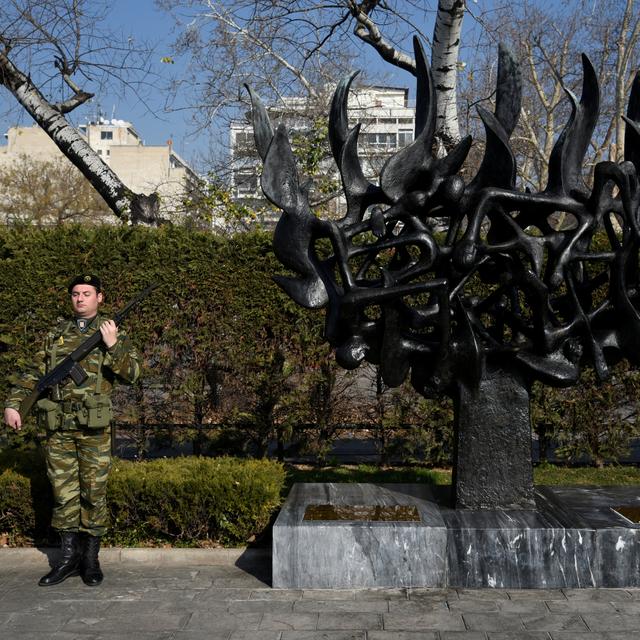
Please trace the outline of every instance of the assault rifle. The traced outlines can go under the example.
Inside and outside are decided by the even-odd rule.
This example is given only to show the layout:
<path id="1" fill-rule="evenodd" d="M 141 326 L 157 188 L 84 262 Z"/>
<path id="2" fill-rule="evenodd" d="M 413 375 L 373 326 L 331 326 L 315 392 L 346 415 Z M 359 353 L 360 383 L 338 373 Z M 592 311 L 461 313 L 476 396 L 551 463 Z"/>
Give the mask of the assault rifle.
<path id="1" fill-rule="evenodd" d="M 43 376 L 37 383 L 32 393 L 22 401 L 19 410 L 20 415 L 24 419 L 28 414 L 39 397 L 46 391 L 70 378 L 78 387 L 89 377 L 79 363 L 102 342 L 102 333 L 98 330 L 83 342 L 71 353 L 48 373 Z M 120 311 L 114 314 L 113 319 L 118 327 L 132 309 L 143 301 L 159 284 L 155 283 L 145 289 Z"/>

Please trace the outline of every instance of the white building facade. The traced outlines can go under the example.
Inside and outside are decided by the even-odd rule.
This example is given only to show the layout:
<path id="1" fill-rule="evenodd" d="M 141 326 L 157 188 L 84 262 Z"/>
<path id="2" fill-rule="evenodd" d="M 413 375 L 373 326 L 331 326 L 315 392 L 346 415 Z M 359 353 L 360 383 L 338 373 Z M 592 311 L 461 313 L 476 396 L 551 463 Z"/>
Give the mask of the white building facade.
<path id="1" fill-rule="evenodd" d="M 348 105 L 349 126 L 362 123 L 358 149 L 365 176 L 376 183 L 382 166 L 389 156 L 413 141 L 415 125 L 415 107 L 409 104 L 409 92 L 407 88 L 371 86 L 351 89 Z M 230 129 L 231 165 L 232 173 L 231 184 L 233 199 L 257 207 L 264 201 L 259 184 L 260 165 L 255 150 L 252 125 L 248 120 L 231 122 Z M 301 98 L 285 98 L 285 106 L 277 109 L 268 109 L 274 123 L 284 122 L 290 133 L 290 139 L 296 134 L 304 134 L 310 120 L 298 117 L 306 105 Z M 344 203 L 343 198 L 337 198 L 333 206 L 335 214 L 339 215 Z M 333 160 L 326 160 L 326 170 L 330 171 L 329 164 L 333 165 L 336 180 L 339 176 Z"/>
<path id="2" fill-rule="evenodd" d="M 121 120 L 100 120 L 77 127 L 89 145 L 116 174 L 129 189 L 136 193 L 150 194 L 156 192 L 161 196 L 161 211 L 168 213 L 180 209 L 182 202 L 191 192 L 198 179 L 197 175 L 181 157 L 173 150 L 171 142 L 161 146 L 145 146 L 131 123 Z M 5 135 L 7 144 L 0 146 L 0 170 L 22 158 L 44 162 L 65 159 L 63 154 L 44 131 L 37 124 L 30 127 L 11 127 Z"/>

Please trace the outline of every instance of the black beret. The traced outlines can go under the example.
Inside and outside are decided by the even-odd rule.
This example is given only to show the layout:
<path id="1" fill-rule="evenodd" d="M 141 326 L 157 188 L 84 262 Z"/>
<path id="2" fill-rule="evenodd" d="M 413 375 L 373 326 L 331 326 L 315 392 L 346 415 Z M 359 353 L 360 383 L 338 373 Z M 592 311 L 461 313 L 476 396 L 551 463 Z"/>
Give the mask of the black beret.
<path id="1" fill-rule="evenodd" d="M 77 285 L 82 284 L 88 285 L 92 286 L 96 288 L 97 292 L 101 292 L 102 288 L 100 279 L 94 275 L 78 275 L 73 278 L 70 282 L 68 286 L 68 292 L 71 293 L 73 288 Z"/>

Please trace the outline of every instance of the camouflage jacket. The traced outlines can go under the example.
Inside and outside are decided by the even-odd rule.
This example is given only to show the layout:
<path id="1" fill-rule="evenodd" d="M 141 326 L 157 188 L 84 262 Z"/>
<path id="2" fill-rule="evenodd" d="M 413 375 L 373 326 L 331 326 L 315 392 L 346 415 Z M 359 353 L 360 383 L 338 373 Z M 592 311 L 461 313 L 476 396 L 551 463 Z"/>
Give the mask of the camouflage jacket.
<path id="1" fill-rule="evenodd" d="M 90 396 L 109 396 L 116 381 L 132 384 L 140 375 L 140 360 L 135 348 L 124 331 L 119 328 L 117 342 L 110 350 L 101 342 L 80 364 L 89 376 L 82 385 L 77 386 L 71 381 L 59 387 L 58 393 L 51 394 L 49 400 L 54 401 L 64 408 L 64 413 L 69 413 L 65 407 L 86 403 Z M 58 323 L 47 335 L 41 348 L 26 369 L 12 379 L 13 385 L 4 407 L 19 409 L 20 404 L 31 392 L 40 378 L 94 333 L 107 318 L 98 314 L 84 333 L 80 332 L 73 320 L 65 320 Z"/>

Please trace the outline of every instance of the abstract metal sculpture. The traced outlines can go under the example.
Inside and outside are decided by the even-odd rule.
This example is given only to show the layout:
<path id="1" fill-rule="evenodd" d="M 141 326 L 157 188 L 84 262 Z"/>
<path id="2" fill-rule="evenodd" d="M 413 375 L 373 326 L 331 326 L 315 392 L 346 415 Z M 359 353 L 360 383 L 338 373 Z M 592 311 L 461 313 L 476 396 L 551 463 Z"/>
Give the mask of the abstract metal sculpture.
<path id="1" fill-rule="evenodd" d="M 640 76 L 635 78 L 626 116 L 625 162 L 598 162 L 591 189 L 583 182 L 582 165 L 599 113 L 599 88 L 591 62 L 583 55 L 583 87 L 580 101 L 567 89 L 573 111 L 551 154 L 546 188 L 536 194 L 516 188 L 516 159 L 508 141 L 520 112 L 521 88 L 519 69 L 506 49 L 500 48 L 495 114 L 478 107 L 486 132 L 486 148 L 478 172 L 467 184 L 458 173 L 471 147 L 471 136 L 464 139 L 443 159 L 432 156 L 436 109 L 432 78 L 421 44 L 414 39 L 417 74 L 415 141 L 388 159 L 375 186 L 365 178 L 357 152 L 360 125 L 348 128 L 347 99 L 354 73 L 341 81 L 334 95 L 329 124 L 331 149 L 341 175 L 348 213 L 339 221 L 319 219 L 309 210 L 308 187 L 300 183 L 285 126 L 273 130 L 264 106 L 251 90 L 256 147 L 264 163 L 261 185 L 266 197 L 283 212 L 275 231 L 274 248 L 279 260 L 299 277 L 276 276 L 276 281 L 297 303 L 309 308 L 326 307 L 326 335 L 341 366 L 352 370 L 365 360 L 379 365 L 386 385 L 399 386 L 410 373 L 414 389 L 427 397 L 445 393 L 454 399 L 456 422 L 454 465 L 455 504 L 457 508 L 535 509 L 532 475 L 529 393 L 532 380 L 561 387 L 577 383 L 583 365 L 592 364 L 600 379 L 607 378 L 610 365 L 623 358 L 640 365 L 640 286 L 638 264 L 640 241 Z M 317 250 L 317 241 L 328 238 L 334 254 L 324 259 Z M 575 221 L 571 228 L 554 226 L 552 217 L 561 213 Z"/>

